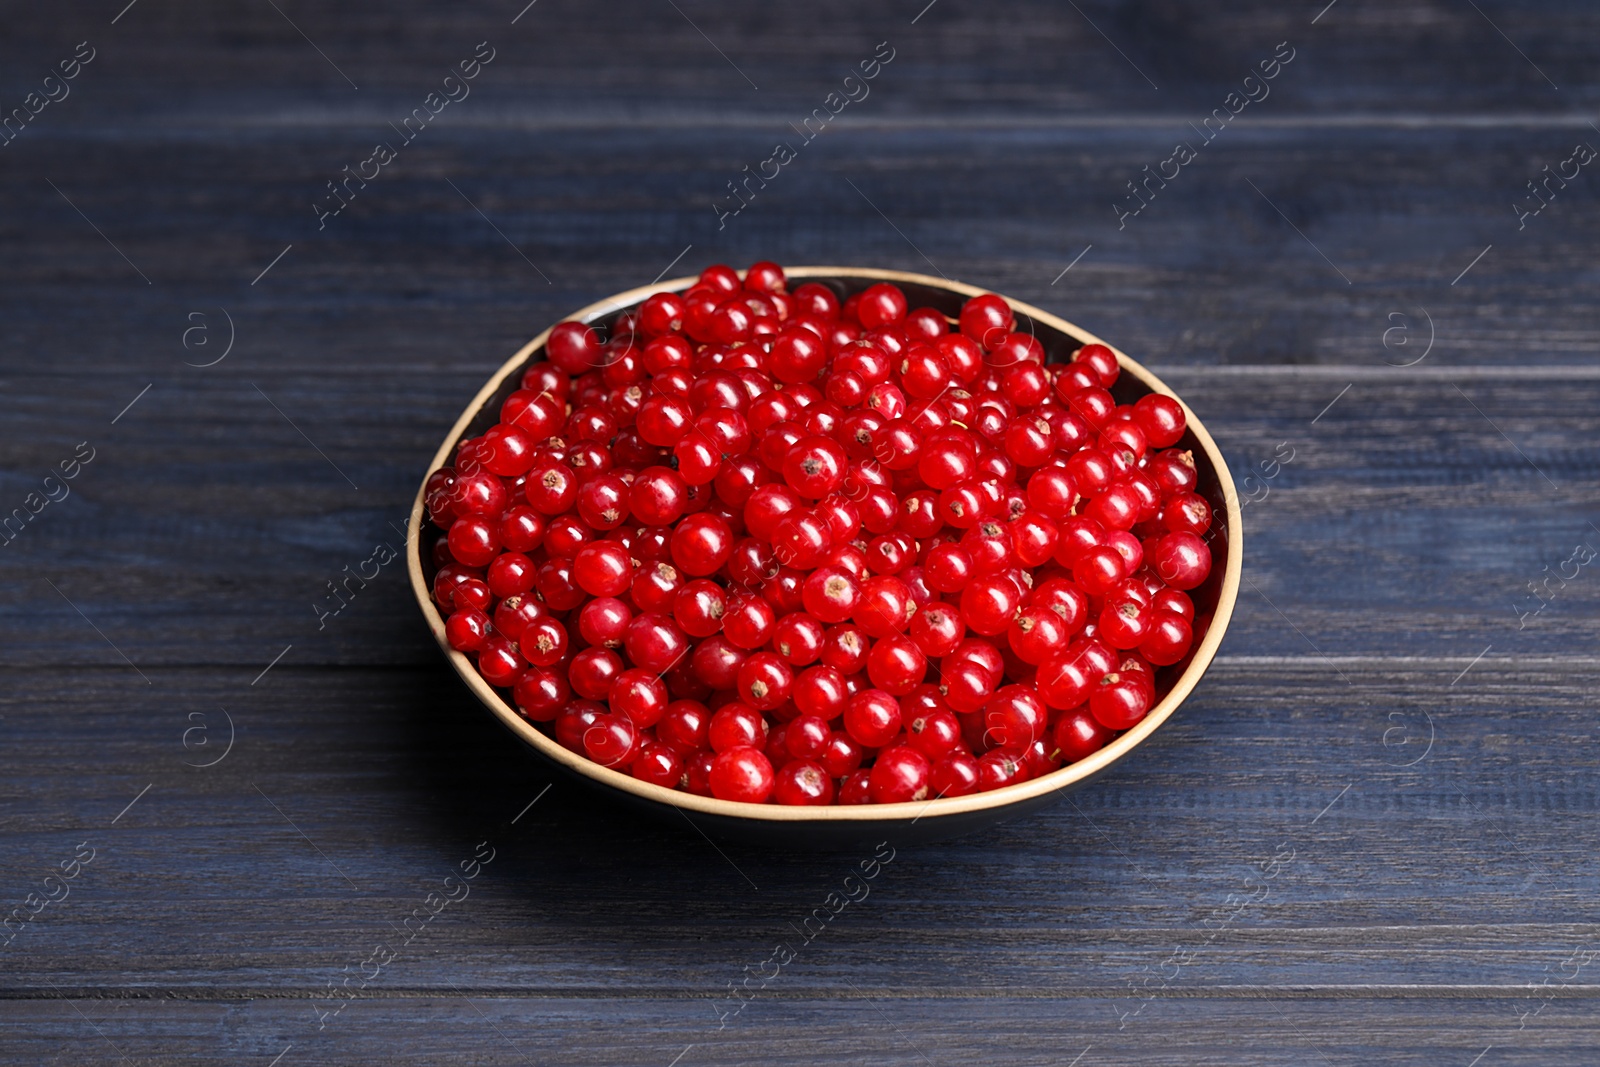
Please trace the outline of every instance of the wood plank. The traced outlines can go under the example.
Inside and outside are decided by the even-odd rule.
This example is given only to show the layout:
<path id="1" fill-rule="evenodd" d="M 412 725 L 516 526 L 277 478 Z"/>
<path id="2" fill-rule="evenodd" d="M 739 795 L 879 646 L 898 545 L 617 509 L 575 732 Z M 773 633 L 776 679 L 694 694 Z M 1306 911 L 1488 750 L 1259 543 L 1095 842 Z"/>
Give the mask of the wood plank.
<path id="1" fill-rule="evenodd" d="M 1558 998 L 1525 1029 L 1517 1031 L 1517 1012 L 1537 1007 L 1492 999 L 1291 999 L 1279 1001 L 1159 999 L 1122 1032 L 1106 1001 L 1093 998 L 1010 998 L 965 994 L 960 998 L 916 999 L 857 996 L 842 982 L 829 997 L 774 996 L 719 1033 L 704 1006 L 687 998 L 538 999 L 444 994 L 357 1003 L 329 1030 L 316 1034 L 311 1013 L 302 1003 L 268 999 L 245 1002 L 125 1001 L 2 1005 L 0 1014 L 20 1062 L 40 1062 L 63 1046 L 116 1063 L 114 1050 L 151 1065 L 267 1063 L 288 1048 L 279 1067 L 331 1061 L 356 1064 L 648 1064 L 683 1067 L 723 1064 L 904 1064 L 993 1062 L 999 1048 L 1008 1062 L 1092 1067 L 1135 1062 L 1163 1067 L 1271 1067 L 1290 1062 L 1380 1062 L 1406 1067 L 1481 1062 L 1531 1067 L 1589 1062 L 1598 1040 L 1582 1005 Z"/>
<path id="2" fill-rule="evenodd" d="M 1042 304 L 1154 364 L 1407 363 L 1436 338 L 1425 364 L 1592 364 L 1600 320 L 1585 284 L 1600 221 L 1581 177 L 1520 231 L 1511 203 L 1543 165 L 1559 163 L 1577 132 L 1536 128 L 1452 129 L 1238 127 L 1231 129 L 1120 230 L 1114 203 L 1130 181 L 1193 133 L 1177 119 L 1164 128 L 839 130 L 812 146 L 722 229 L 711 203 L 783 130 L 557 130 L 531 137 L 453 126 L 415 145 L 321 232 L 310 203 L 339 168 L 369 149 L 367 129 L 221 130 L 197 156 L 189 129 L 120 133 L 113 143 L 122 185 L 79 187 L 70 175 L 98 138 L 40 139 L 0 183 L 13 211 L 6 236 L 27 253 L 0 266 L 16 310 L 0 326 L 5 344 L 86 376 L 119 376 L 129 396 L 148 383 L 188 379 L 221 351 L 228 311 L 238 343 L 223 368 L 296 370 L 311 379 L 334 370 L 403 373 L 457 366 L 474 382 L 549 322 L 599 297 L 650 281 L 682 254 L 674 273 L 719 260 L 864 263 L 946 274 Z M 150 286 L 42 179 L 51 177 L 153 282 Z M 294 248 L 255 286 L 250 282 L 291 244 Z M 98 328 L 71 327 L 86 307 Z"/>
<path id="3" fill-rule="evenodd" d="M 36 374 L 12 379 L 22 396 L 18 472 L 0 482 L 14 507 L 84 435 L 98 450 L 66 499 L 49 505 L 0 554 L 0 606 L 15 630 L 1 658 L 9 664 L 122 663 L 117 648 L 138 665 L 228 663 L 256 672 L 292 643 L 291 663 L 434 663 L 436 656 L 400 571 L 392 566 L 320 629 L 317 608 L 333 609 L 327 586 L 385 542 L 395 545 L 418 479 L 443 433 L 480 383 L 465 373 L 301 376 L 224 363 L 214 374 L 155 387 L 114 427 L 104 415 L 128 401 L 121 383 Z M 1392 378 L 1340 384 L 1337 379 L 1187 375 L 1177 384 L 1228 455 L 1246 505 L 1247 584 L 1224 651 L 1237 655 L 1394 654 L 1471 657 L 1493 642 L 1503 653 L 1548 654 L 1593 648 L 1600 590 L 1570 559 L 1575 547 L 1600 538 L 1587 486 L 1600 470 L 1595 444 L 1600 383 L 1589 378 L 1560 384 L 1507 377 L 1463 380 L 1395 371 Z M 1551 575 L 1544 608 L 1527 588 Z"/>
<path id="4" fill-rule="evenodd" d="M 236 670 L 154 668 L 149 689 L 112 670 L 6 671 L 0 876 L 16 904 L 81 841 L 99 850 L 63 903 L 48 909 L 7 945 L 6 997 L 54 985 L 84 996 L 306 996 L 384 942 L 405 960 L 372 994 L 458 989 L 499 995 L 715 997 L 773 952 L 863 857 L 712 845 L 686 828 L 624 818 L 551 780 L 444 670 L 309 670 L 280 665 L 256 688 Z M 1173 722 L 1114 774 L 1056 807 L 971 839 L 898 850 L 862 899 L 830 923 L 785 982 L 783 995 L 830 996 L 844 976 L 872 995 L 942 997 L 978 986 L 987 996 L 1124 996 L 1128 981 L 1186 946 L 1181 995 L 1234 997 L 1264 987 L 1333 996 L 1527 996 L 1527 986 L 1597 935 L 1586 904 L 1596 888 L 1586 833 L 1600 796 L 1572 770 L 1590 721 L 1600 663 L 1485 657 L 1464 679 L 1434 663 L 1219 662 Z M 466 897 L 404 947 L 402 921 L 484 839 L 496 853 Z M 238 742 L 213 768 L 226 736 L 221 707 L 233 717 Z M 183 734 L 204 724 L 210 748 Z M 1600 991 L 1586 978 L 1566 996 Z"/>
<path id="5" fill-rule="evenodd" d="M 510 96 L 509 109 L 617 118 L 648 112 L 703 117 L 757 110 L 798 122 L 887 38 L 897 52 L 862 106 L 935 119 L 994 114 L 1050 115 L 1153 110 L 1182 105 L 1207 113 L 1283 40 L 1297 49 L 1270 99 L 1275 106 L 1307 112 L 1393 110 L 1396 103 L 1459 115 L 1594 109 L 1589 46 L 1600 26 L 1592 7 L 1573 0 L 1494 5 L 1479 11 L 1412 0 L 1375 7 L 1313 3 L 1287 6 L 1255 0 L 1221 9 L 1195 2 L 1135 10 L 1104 0 L 1067 8 L 1040 0 L 1008 3 L 999 13 L 945 4 L 854 5 L 837 1 L 769 5 L 758 12 L 696 0 L 673 7 L 640 0 L 612 4 L 602 19 L 586 4 L 545 0 L 520 16 L 524 3 L 480 3 L 440 9 L 417 3 L 381 4 L 368 1 L 321 12 L 310 6 L 217 8 L 193 1 L 131 11 L 110 28 L 98 12 L 18 11 L 0 53 L 9 68 L 45 70 L 88 33 L 105 54 L 80 86 L 86 108 L 139 120 L 154 110 L 184 114 L 250 111 L 263 118 L 291 104 L 308 109 L 365 105 L 371 95 L 406 110 L 479 40 L 488 38 L 499 52 L 482 81 Z"/>

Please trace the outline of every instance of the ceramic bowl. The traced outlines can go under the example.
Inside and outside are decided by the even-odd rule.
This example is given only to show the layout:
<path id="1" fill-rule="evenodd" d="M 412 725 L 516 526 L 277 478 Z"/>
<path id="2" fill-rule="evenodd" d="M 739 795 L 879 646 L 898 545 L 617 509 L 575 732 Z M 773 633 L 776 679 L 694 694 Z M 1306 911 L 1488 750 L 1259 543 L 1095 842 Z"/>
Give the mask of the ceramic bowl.
<path id="1" fill-rule="evenodd" d="M 848 848 L 889 840 L 897 843 L 936 839 L 973 832 L 1046 806 L 1112 769 L 1160 730 L 1194 689 L 1216 653 L 1233 611 L 1241 575 L 1242 552 L 1240 507 L 1226 463 L 1198 417 L 1185 406 L 1188 428 L 1178 446 L 1192 451 L 1198 474 L 1198 491 L 1214 506 L 1213 571 L 1206 583 L 1191 592 L 1197 610 L 1196 645 L 1185 662 L 1161 671 L 1167 691 L 1142 721 L 1087 758 L 1025 783 L 962 797 L 912 803 L 814 807 L 729 802 L 648 784 L 572 753 L 519 715 L 504 693 L 487 684 L 468 657 L 449 648 L 442 619 L 430 595 L 431 573 L 419 548 L 437 536 L 426 527 L 421 487 L 412 507 L 407 565 L 418 605 L 440 647 L 471 691 L 555 776 L 602 794 L 647 815 L 681 827 L 686 820 L 706 835 L 789 847 Z M 812 280 L 829 286 L 843 298 L 882 280 L 904 289 L 912 307 L 931 306 L 954 318 L 963 302 L 988 290 L 929 276 L 863 268 L 816 266 L 785 269 L 792 284 Z M 1105 341 L 1046 311 L 1008 298 L 1022 332 L 1031 329 L 1044 346 L 1049 362 L 1065 361 L 1079 345 L 1105 343 L 1117 356 L 1123 372 L 1112 392 L 1120 404 L 1152 392 L 1175 396 L 1155 375 Z M 518 386 L 525 367 L 543 358 L 548 329 L 528 342 L 486 383 L 450 430 L 423 479 L 448 461 L 461 438 L 478 434 L 495 422 L 503 399 Z M 659 291 L 684 291 L 697 279 L 685 277 L 623 292 L 575 312 L 570 318 L 600 326 Z"/>

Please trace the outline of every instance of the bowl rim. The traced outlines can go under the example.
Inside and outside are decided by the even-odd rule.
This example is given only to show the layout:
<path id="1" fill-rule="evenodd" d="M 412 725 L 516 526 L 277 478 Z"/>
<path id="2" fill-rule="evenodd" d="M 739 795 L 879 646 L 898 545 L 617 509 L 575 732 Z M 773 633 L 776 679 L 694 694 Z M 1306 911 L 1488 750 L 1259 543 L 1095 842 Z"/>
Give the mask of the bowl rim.
<path id="1" fill-rule="evenodd" d="M 517 713 L 479 674 L 467 656 L 449 647 L 443 623 L 423 574 L 420 551 L 426 481 L 446 461 L 465 432 L 510 376 L 520 373 L 549 338 L 549 326 L 516 351 L 485 384 L 456 421 L 433 458 L 414 497 L 407 532 L 407 567 L 413 592 L 437 643 L 476 697 L 524 742 L 571 771 L 639 798 L 707 815 L 779 823 L 868 823 L 954 816 L 1003 807 L 1069 789 L 1098 775 L 1127 756 L 1165 723 L 1194 689 L 1217 653 L 1234 610 L 1242 574 L 1242 514 L 1231 473 L 1211 436 L 1186 403 L 1160 379 L 1121 350 L 1068 321 L 1027 303 L 999 294 L 1013 310 L 1087 344 L 1103 344 L 1114 353 L 1122 370 L 1153 392 L 1172 397 L 1184 407 L 1188 427 L 1212 467 L 1225 500 L 1227 557 L 1211 624 L 1173 687 L 1140 722 L 1094 754 L 1027 782 L 960 797 L 886 804 L 798 806 L 727 801 L 647 783 L 567 750 Z M 833 279 L 899 283 L 945 290 L 969 298 L 994 292 L 945 278 L 887 269 L 810 265 L 784 268 L 790 281 Z M 589 323 L 637 304 L 659 292 L 682 292 L 698 280 L 693 274 L 630 289 L 588 305 L 564 319 Z"/>

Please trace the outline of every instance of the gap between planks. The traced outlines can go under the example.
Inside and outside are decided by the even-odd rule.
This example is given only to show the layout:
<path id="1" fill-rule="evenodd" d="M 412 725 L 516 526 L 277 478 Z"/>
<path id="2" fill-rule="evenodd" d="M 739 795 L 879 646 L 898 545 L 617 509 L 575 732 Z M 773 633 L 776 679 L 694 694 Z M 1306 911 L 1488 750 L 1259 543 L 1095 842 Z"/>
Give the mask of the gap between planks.
<path id="1" fill-rule="evenodd" d="M 1212 662 L 1212 668 L 1251 668 L 1267 666 L 1291 668 L 1316 667 L 1325 665 L 1354 667 L 1443 669 L 1471 661 L 1473 657 L 1467 654 L 1406 656 L 1352 655 L 1323 655 L 1310 653 L 1294 656 L 1254 655 L 1217 655 Z M 1475 670 L 1499 668 L 1516 669 L 1530 665 L 1560 668 L 1600 668 L 1600 656 L 1519 655 L 1487 656 L 1478 661 Z M 344 672 L 434 672 L 443 670 L 446 664 L 435 665 L 380 663 L 309 663 L 279 668 L 280 672 L 300 673 L 337 671 Z M 77 672 L 125 672 L 125 665 L 63 661 L 31 664 L 0 664 L 0 675 L 29 672 L 58 672 L 66 666 Z M 260 665 L 255 662 L 219 662 L 148 664 L 146 669 L 156 671 L 202 671 L 227 672 Z"/>
<path id="2" fill-rule="evenodd" d="M 1525 982 L 1502 985 L 1452 984 L 1420 984 L 1298 983 L 1288 986 L 1220 985 L 1163 988 L 1162 998 L 1248 1000 L 1446 999 L 1527 1000 L 1535 987 Z M 477 987 L 462 989 L 447 987 L 365 988 L 362 999 L 383 1001 L 493 999 L 555 1001 L 657 1001 L 669 1003 L 724 999 L 725 992 L 655 989 L 591 987 L 532 989 L 525 987 Z M 0 1001 L 149 1000 L 202 1002 L 313 1000 L 325 995 L 318 990 L 256 987 L 166 986 L 159 987 L 55 987 L 48 990 L 0 989 Z M 1071 989 L 1037 987 L 946 990 L 938 988 L 875 988 L 852 991 L 831 988 L 789 989 L 783 1001 L 954 1001 L 1119 999 L 1127 996 L 1126 985 L 1106 986 Z M 1553 1000 L 1600 999 L 1600 984 L 1543 987 L 1540 994 Z"/>
<path id="3" fill-rule="evenodd" d="M 1146 369 L 1163 378 L 1298 378 L 1322 380 L 1373 380 L 1407 384 L 1414 380 L 1448 382 L 1458 380 L 1600 381 L 1600 365 L 1486 365 L 1451 367 L 1446 366 L 1401 368 L 1366 364 L 1237 364 L 1223 365 L 1164 363 L 1139 360 Z M 320 366 L 317 372 L 321 379 L 350 378 L 355 379 L 370 378 L 371 367 Z M 44 369 L 11 376 L 12 380 L 68 378 L 81 380 L 85 368 L 71 367 L 60 370 Z M 399 367 L 400 372 L 422 377 L 445 373 L 460 376 L 460 372 L 429 366 L 417 368 Z M 292 369 L 283 373 L 287 377 L 300 372 Z"/>
<path id="4" fill-rule="evenodd" d="M 1140 361 L 1148 370 L 1162 378 L 1226 377 L 1235 378 L 1275 377 L 1338 380 L 1376 380 L 1407 384 L 1412 379 L 1442 382 L 1457 380 L 1600 380 L 1600 365 L 1563 365 L 1551 364 L 1536 366 L 1486 365 L 1458 367 L 1402 368 L 1367 365 L 1318 364 L 1211 365 L 1183 364 L 1163 364 Z"/>
<path id="5" fill-rule="evenodd" d="M 785 114 L 695 114 L 624 111 L 621 104 L 615 111 L 567 109 L 561 117 L 533 117 L 519 107 L 482 107 L 452 123 L 454 128 L 535 131 L 638 130 L 779 130 L 793 117 Z M 1086 114 L 1068 116 L 1025 116 L 994 114 L 956 116 L 840 117 L 829 128 L 847 131 L 962 131 L 981 134 L 1015 131 L 1073 131 L 1172 130 L 1184 128 L 1193 116 L 1188 114 Z M 1591 119 L 1583 113 L 1515 113 L 1466 115 L 1456 114 L 1358 112 L 1354 113 L 1263 116 L 1252 120 L 1252 131 L 1290 131 L 1330 129 L 1427 130 L 1478 129 L 1520 131 L 1531 129 L 1585 129 Z M 314 109 L 288 108 L 246 116 L 185 112 L 181 117 L 158 114 L 144 122 L 106 127 L 84 127 L 55 132 L 58 139 L 86 136 L 101 137 L 113 129 L 121 140 L 137 140 L 141 133 L 192 132 L 200 125 L 237 129 L 329 129 L 372 125 L 382 114 L 359 104 Z"/>

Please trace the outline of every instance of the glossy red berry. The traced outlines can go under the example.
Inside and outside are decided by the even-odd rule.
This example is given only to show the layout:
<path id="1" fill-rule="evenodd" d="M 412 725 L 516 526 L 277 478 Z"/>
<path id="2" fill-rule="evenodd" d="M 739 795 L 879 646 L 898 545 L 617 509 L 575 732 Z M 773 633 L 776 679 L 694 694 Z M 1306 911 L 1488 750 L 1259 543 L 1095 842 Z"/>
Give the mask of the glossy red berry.
<path id="1" fill-rule="evenodd" d="M 1006 631 L 1022 602 L 1022 592 L 1009 578 L 1001 576 L 985 576 L 972 581 L 961 594 L 961 615 L 967 626 L 977 633 L 988 636 L 998 635 Z"/>
<path id="2" fill-rule="evenodd" d="M 807 612 L 823 623 L 834 624 L 843 622 L 854 615 L 862 599 L 861 587 L 854 576 L 837 567 L 822 567 L 809 574 L 802 585 L 802 596 Z"/>
<path id="3" fill-rule="evenodd" d="M 651 784 L 669 788 L 676 788 L 683 783 L 686 771 L 684 756 L 673 746 L 657 742 L 647 742 L 642 747 L 631 768 L 634 777 Z"/>
<path id="4" fill-rule="evenodd" d="M 1037 666 L 1064 648 L 1073 633 L 1064 614 L 1048 603 L 1034 603 L 1018 610 L 1007 629 L 1008 644 L 1013 653 L 1025 663 Z"/>
<path id="5" fill-rule="evenodd" d="M 983 711 L 986 736 L 991 745 L 1024 749 L 1044 734 L 1048 716 L 1046 706 L 1033 687 L 1024 685 L 1011 685 L 1000 689 L 984 706 Z"/>
<path id="6" fill-rule="evenodd" d="M 502 687 L 513 686 L 522 674 L 527 665 L 511 642 L 499 634 L 491 634 L 485 641 L 478 653 L 477 663 L 479 671 L 491 685 Z"/>
<path id="7" fill-rule="evenodd" d="M 513 692 L 514 702 L 519 712 L 532 722 L 552 722 L 571 699 L 572 693 L 567 681 L 558 670 L 533 667 L 523 673 L 516 683 Z"/>
<path id="8" fill-rule="evenodd" d="M 571 574 L 573 582 L 587 594 L 598 597 L 615 597 L 628 590 L 633 582 L 633 565 L 628 551 L 615 541 L 593 541 L 579 549 L 573 560 Z"/>
<path id="9" fill-rule="evenodd" d="M 769 369 L 778 381 L 793 384 L 814 381 L 826 365 L 828 353 L 825 341 L 808 330 L 796 327 L 782 331 L 774 338 L 768 362 Z"/>
<path id="10" fill-rule="evenodd" d="M 1157 542 L 1150 563 L 1157 576 L 1170 587 L 1182 591 L 1194 589 L 1203 583 L 1209 575 L 1211 566 L 1210 550 L 1206 542 L 1197 535 L 1184 531 L 1166 534 Z"/>
<path id="11" fill-rule="evenodd" d="M 696 579 L 681 586 L 673 596 L 672 607 L 673 618 L 689 637 L 697 639 L 708 637 L 722 630 L 722 621 L 727 605 L 726 593 L 722 586 L 708 579 Z"/>
<path id="12" fill-rule="evenodd" d="M 568 636 L 564 626 L 552 617 L 542 616 L 531 621 L 522 629 L 519 639 L 519 651 L 529 663 L 539 667 L 552 667 L 561 662 L 568 650 Z"/>
<path id="13" fill-rule="evenodd" d="M 1029 773 L 1022 753 L 1010 749 L 1002 748 L 989 751 L 978 759 L 978 775 L 977 790 L 986 791 L 1020 783 L 1028 779 Z"/>
<path id="14" fill-rule="evenodd" d="M 558 462 L 546 462 L 535 465 L 524 484 L 524 494 L 530 506 L 540 514 L 548 516 L 560 515 L 570 510 L 576 504 L 578 485 L 576 475 L 570 467 Z"/>
<path id="15" fill-rule="evenodd" d="M 1108 599 L 1099 618 L 1097 637 L 1116 649 L 1132 649 L 1137 647 L 1149 636 L 1154 614 L 1149 606 L 1131 597 L 1123 597 L 1115 599 Z"/>
<path id="16" fill-rule="evenodd" d="M 910 746 L 896 746 L 879 753 L 870 772 L 871 799 L 876 803 L 901 803 L 925 800 L 930 796 L 932 766 L 927 757 Z"/>
<path id="17" fill-rule="evenodd" d="M 954 605 L 936 602 L 928 607 L 918 611 L 910 623 L 907 635 L 924 655 L 930 658 L 941 658 L 952 653 L 966 634 L 966 626 Z"/>
<path id="18" fill-rule="evenodd" d="M 633 665 L 664 674 L 691 650 L 689 639 L 673 618 L 661 613 L 648 613 L 636 617 L 629 624 L 624 636 L 624 648 Z"/>
<path id="19" fill-rule="evenodd" d="M 582 741 L 585 752 L 591 760 L 604 766 L 621 769 L 627 766 L 638 753 L 641 738 L 638 728 L 624 716 L 619 714 L 599 714 L 583 733 Z"/>
<path id="20" fill-rule="evenodd" d="M 888 283 L 878 283 L 864 290 L 856 307 L 856 313 L 863 327 L 869 330 L 897 323 L 904 319 L 908 308 L 906 297 L 898 287 Z"/>
<path id="21" fill-rule="evenodd" d="M 1134 404 L 1134 418 L 1144 433 L 1151 448 L 1169 448 L 1180 440 L 1186 428 L 1186 415 L 1182 406 L 1176 399 L 1160 394 L 1147 394 Z"/>
<path id="22" fill-rule="evenodd" d="M 1109 730 L 1126 729 L 1141 720 L 1149 709 L 1150 695 L 1137 679 L 1114 671 L 1103 676 L 1090 692 L 1089 708 L 1094 718 Z"/>
<path id="23" fill-rule="evenodd" d="M 1180 492 L 1167 499 L 1160 516 L 1161 525 L 1169 532 L 1186 532 L 1202 537 L 1210 530 L 1213 519 L 1211 506 L 1202 496 L 1189 492 Z"/>
<path id="24" fill-rule="evenodd" d="M 734 540 L 732 529 L 724 518 L 708 512 L 702 512 L 689 516 L 678 524 L 672 535 L 671 550 L 673 562 L 689 575 L 700 576 L 712 574 L 726 562 L 732 552 Z"/>
<path id="25" fill-rule="evenodd" d="M 490 473 L 504 477 L 514 477 L 527 472 L 534 462 L 534 449 L 537 442 L 531 433 L 515 425 L 498 424 L 485 432 L 478 450 L 479 461 Z"/>
<path id="26" fill-rule="evenodd" d="M 677 472 L 667 467 L 653 466 L 639 472 L 628 491 L 628 507 L 634 518 L 647 525 L 670 525 L 682 517 L 688 506 L 688 485 Z"/>
<path id="27" fill-rule="evenodd" d="M 609 694 L 612 682 L 626 668 L 618 655 L 606 649 L 590 648 L 577 653 L 568 668 L 568 679 L 574 691 L 580 696 L 590 700 L 604 700 Z"/>
<path id="28" fill-rule="evenodd" d="M 1148 632 L 1138 647 L 1140 651 L 1150 663 L 1159 666 L 1171 665 L 1180 661 L 1188 652 L 1192 644 L 1193 634 L 1190 622 L 1181 615 L 1155 610 Z"/>
<path id="29" fill-rule="evenodd" d="M 840 783 L 837 802 L 842 805 L 858 805 L 872 802 L 870 779 L 871 775 L 870 770 L 862 769 L 850 773 Z"/>
<path id="30" fill-rule="evenodd" d="M 1083 553 L 1073 568 L 1073 577 L 1079 587 L 1090 596 L 1104 596 L 1126 575 L 1124 558 L 1114 549 L 1104 546 L 1096 546 Z"/>
<path id="31" fill-rule="evenodd" d="M 655 672 L 634 668 L 622 672 L 613 680 L 608 696 L 608 703 L 612 711 L 624 715 L 638 728 L 647 729 L 656 725 L 666 712 L 669 702 L 667 687 Z"/>
<path id="32" fill-rule="evenodd" d="M 657 737 L 682 751 L 689 752 L 710 747 L 708 730 L 712 714 L 705 705 L 693 700 L 677 700 L 669 703 L 656 727 Z"/>
<path id="33" fill-rule="evenodd" d="M 620 647 L 628 624 L 633 616 L 631 609 L 621 600 L 610 597 L 597 597 L 584 604 L 578 616 L 578 627 L 580 635 L 588 644 L 613 648 Z"/>
<path id="34" fill-rule="evenodd" d="M 987 348 L 998 345 L 1013 330 L 1014 318 L 1008 304 L 1000 297 L 990 294 L 969 299 L 961 310 L 958 324 L 961 333 Z"/>
<path id="35" fill-rule="evenodd" d="M 527 595 L 504 599 L 494 608 L 493 629 L 513 642 L 520 641 L 524 631 L 535 621 L 550 614 L 546 606 L 536 596 Z"/>
<path id="36" fill-rule="evenodd" d="M 1042 700 L 1051 708 L 1066 709 L 1077 707 L 1086 701 L 1094 684 L 1100 676 L 1081 656 L 1074 655 L 1069 647 L 1068 651 L 1053 657 L 1040 666 L 1036 676 L 1036 688 Z"/>
<path id="37" fill-rule="evenodd" d="M 742 700 L 758 711 L 771 711 L 785 704 L 790 698 L 794 677 L 791 667 L 782 657 L 770 652 L 757 652 L 746 659 L 740 666 L 738 676 L 738 690 Z"/>
<path id="38" fill-rule="evenodd" d="M 537 571 L 530 558 L 517 550 L 499 554 L 487 567 L 486 581 L 492 596 L 499 599 L 522 595 L 530 590 L 536 581 Z"/>
<path id="39" fill-rule="evenodd" d="M 481 609 L 469 608 L 464 610 L 453 612 L 446 621 L 446 638 L 451 648 L 457 651 L 464 652 L 474 651 L 482 647 L 490 632 L 490 619 Z"/>
<path id="40" fill-rule="evenodd" d="M 771 796 L 776 781 L 771 763 L 761 751 L 753 747 L 740 747 L 719 752 L 711 764 L 709 782 L 712 795 L 718 799 L 749 803 L 765 803 Z"/>
<path id="41" fill-rule="evenodd" d="M 480 516 L 470 515 L 458 519 L 451 525 L 448 537 L 449 550 L 454 559 L 468 567 L 485 567 L 493 561 L 500 551 L 499 532 L 496 524 Z"/>
<path id="42" fill-rule="evenodd" d="M 848 458 L 843 447 L 829 437 L 814 435 L 801 438 L 789 447 L 783 461 L 782 472 L 789 487 L 807 499 L 819 499 L 839 489 L 846 473 Z"/>
<path id="43" fill-rule="evenodd" d="M 715 751 L 720 752 L 739 747 L 765 747 L 768 730 L 765 718 L 755 709 L 740 703 L 730 703 L 722 706 L 710 717 L 707 737 L 710 747 Z"/>
<path id="44" fill-rule="evenodd" d="M 553 327 L 546 342 L 546 350 L 551 363 L 568 374 L 579 374 L 598 366 L 600 362 L 600 342 L 597 332 L 591 327 L 578 322 L 566 321 Z"/>
<path id="45" fill-rule="evenodd" d="M 836 720 L 842 715 L 851 695 L 844 675 L 832 667 L 819 665 L 801 672 L 796 678 L 792 687 L 791 696 L 798 709 L 804 714 L 818 717 L 826 721 Z"/>
<path id="46" fill-rule="evenodd" d="M 844 714 L 843 723 L 846 731 L 855 742 L 869 748 L 876 748 L 888 743 L 901 729 L 901 716 L 899 704 L 891 694 L 873 689 L 856 694 L 850 699 Z"/>
<path id="47" fill-rule="evenodd" d="M 813 509 L 791 511 L 778 521 L 772 537 L 774 556 L 784 566 L 803 570 L 815 567 L 825 559 L 828 552 L 834 545 L 834 533 L 827 516 Z"/>
<path id="48" fill-rule="evenodd" d="M 797 760 L 787 764 L 778 772 L 773 792 L 773 798 L 778 804 L 797 805 L 827 805 L 833 802 L 835 791 L 834 780 L 818 762 L 807 760 Z"/>
<path id="49" fill-rule="evenodd" d="M 933 766 L 930 776 L 930 790 L 935 797 L 956 797 L 968 795 L 979 790 L 979 762 L 971 756 L 956 752 L 940 758 Z"/>
<path id="50" fill-rule="evenodd" d="M 821 622 L 803 612 L 792 612 L 779 619 L 774 625 L 770 642 L 771 648 L 791 665 L 798 668 L 814 663 L 821 655 L 825 637 L 825 630 Z"/>
<path id="51" fill-rule="evenodd" d="M 975 576 L 976 572 L 971 553 L 957 544 L 943 544 L 930 549 L 924 564 L 924 575 L 929 588 L 942 593 L 960 592 Z"/>
<path id="52" fill-rule="evenodd" d="M 769 641 L 776 627 L 777 617 L 775 610 L 768 601 L 758 596 L 740 595 L 733 598 L 725 609 L 722 621 L 722 636 L 732 645 L 742 649 L 751 650 L 761 648 Z"/>
<path id="53" fill-rule="evenodd" d="M 895 696 L 906 694 L 922 682 L 927 666 L 927 655 L 911 638 L 897 634 L 876 640 L 868 656 L 867 669 L 869 678 L 875 687 Z"/>
<path id="54" fill-rule="evenodd" d="M 918 715 L 905 724 L 908 744 L 919 751 L 930 760 L 938 760 L 951 753 L 961 742 L 960 726 L 955 714 L 941 707 Z"/>
<path id="55" fill-rule="evenodd" d="M 1064 762 L 1069 763 L 1085 758 L 1104 747 L 1114 736 L 1113 732 L 1105 727 L 1084 708 L 1080 707 L 1065 714 L 1057 721 L 1052 733 L 1053 753 Z"/>
<path id="56" fill-rule="evenodd" d="M 899 578 L 892 576 L 877 576 L 867 580 L 861 587 L 862 595 L 852 615 L 855 624 L 870 637 L 878 639 L 904 633 L 915 607 L 909 587 Z"/>

